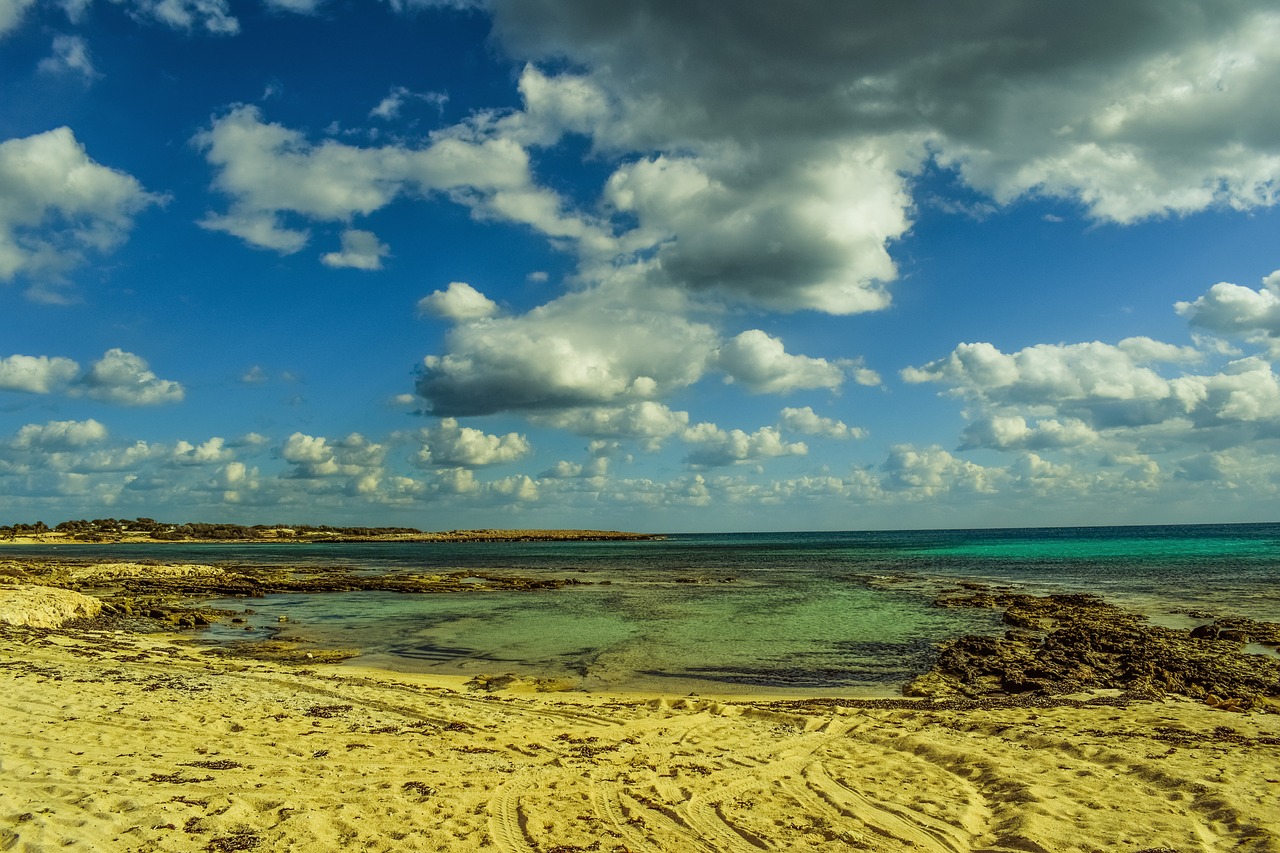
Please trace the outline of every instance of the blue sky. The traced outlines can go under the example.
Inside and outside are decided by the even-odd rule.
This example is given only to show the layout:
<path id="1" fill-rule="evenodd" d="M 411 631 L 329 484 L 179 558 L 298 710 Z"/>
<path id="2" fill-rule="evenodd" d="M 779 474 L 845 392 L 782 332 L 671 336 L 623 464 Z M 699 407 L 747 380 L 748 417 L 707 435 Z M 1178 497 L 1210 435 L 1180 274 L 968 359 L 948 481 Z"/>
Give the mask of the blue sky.
<path id="1" fill-rule="evenodd" d="M 1271 2 L 1006 3 L 512 0 L 0 0 L 0 522 L 99 517 L 461 527 L 584 527 L 674 531 L 952 527 L 1275 520 L 1280 442 L 1280 14 Z"/>

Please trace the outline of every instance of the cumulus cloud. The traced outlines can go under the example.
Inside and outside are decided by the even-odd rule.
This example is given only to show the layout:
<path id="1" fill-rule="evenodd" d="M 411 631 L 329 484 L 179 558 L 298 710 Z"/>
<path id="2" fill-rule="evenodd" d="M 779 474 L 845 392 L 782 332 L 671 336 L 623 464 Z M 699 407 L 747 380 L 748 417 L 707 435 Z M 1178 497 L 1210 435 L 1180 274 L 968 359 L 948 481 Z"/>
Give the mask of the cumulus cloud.
<path id="1" fill-rule="evenodd" d="M 185 390 L 181 384 L 175 381 L 161 379 L 149 369 L 148 363 L 138 355 L 114 348 L 107 351 L 77 382 L 77 392 L 99 401 L 131 406 L 145 406 L 181 402 L 185 396 Z"/>
<path id="2" fill-rule="evenodd" d="M 602 191 L 607 207 L 635 222 L 628 239 L 653 254 L 649 273 L 666 283 L 777 309 L 850 313 L 884 308 L 896 271 L 889 249 L 907 233 L 914 204 L 909 176 L 936 162 L 1000 205 L 1038 194 L 1078 201 L 1098 220 L 1121 223 L 1220 206 L 1243 208 L 1274 205 L 1280 198 L 1280 153 L 1273 133 L 1280 109 L 1267 95 L 1280 81 L 1280 15 L 1270 4 L 1249 2 L 1227 8 L 1208 0 L 1176 5 L 1150 0 L 1129 5 L 1122 16 L 1094 1 L 1048 11 L 1032 5 L 994 7 L 976 0 L 937 7 L 919 0 L 886 6 L 830 2 L 808 7 L 802 15 L 763 0 L 736 3 L 731 29 L 714 6 L 675 7 L 663 0 L 644 0 L 604 11 L 590 0 L 499 0 L 492 4 L 496 35 L 512 55 L 532 62 L 520 79 L 525 110 L 490 128 L 541 145 L 564 132 L 588 132 L 595 147 L 623 160 Z M 578 70 L 551 75 L 537 65 L 570 65 Z M 1105 38 L 1099 38 L 1097 20 L 1109 21 Z"/>
<path id="3" fill-rule="evenodd" d="M 343 479 L 351 492 L 367 493 L 373 490 L 381 475 L 386 453 L 385 445 L 370 441 L 358 433 L 353 433 L 345 438 L 331 441 L 327 438 L 295 432 L 284 442 L 279 454 L 291 467 L 290 477 L 307 480 Z"/>
<path id="4" fill-rule="evenodd" d="M 630 297 L 630 292 L 595 290 L 569 294 L 520 316 L 496 318 L 453 328 L 447 336 L 448 354 L 425 357 L 416 388 L 435 414 L 446 416 L 480 415 L 503 411 L 533 412 L 591 406 L 616 406 L 658 398 L 691 384 L 702 376 L 717 341 L 713 329 Z"/>
<path id="5" fill-rule="evenodd" d="M 69 128 L 63 127 L 33 136 L 0 142 L 0 185 L 6 189 L 0 199 L 0 282 L 9 281 L 20 275 L 32 278 L 55 276 L 83 262 L 87 252 L 107 252 L 121 244 L 132 226 L 135 214 L 161 199 L 145 191 L 135 178 L 92 161 Z"/>
<path id="6" fill-rule="evenodd" d="M 1248 341 L 1260 343 L 1267 347 L 1273 358 L 1280 357 L 1280 270 L 1264 278 L 1262 287 L 1258 290 L 1226 282 L 1217 283 L 1204 295 L 1191 302 L 1179 302 L 1174 306 L 1178 313 L 1187 318 L 1191 325 L 1220 335 L 1243 338 Z"/>
<path id="7" fill-rule="evenodd" d="M 480 430 L 460 426 L 455 418 L 443 418 L 437 426 L 419 431 L 417 438 L 423 445 L 417 456 L 420 462 L 433 465 L 470 468 L 517 461 L 529 455 L 532 449 L 526 437 L 514 432 L 501 436 L 487 434 Z"/>
<path id="8" fill-rule="evenodd" d="M 44 424 L 29 424 L 22 427 L 12 442 L 13 447 L 21 449 L 60 450 L 70 450 L 100 443 L 106 439 L 108 433 L 104 425 L 93 419 L 82 421 L 54 421 Z"/>
<path id="9" fill-rule="evenodd" d="M 837 439 L 854 439 L 866 437 L 866 432 L 860 428 L 849 427 L 842 421 L 817 415 L 810 406 L 799 408 L 785 408 L 780 412 L 783 427 L 789 431 Z"/>
<path id="10" fill-rule="evenodd" d="M 1222 362 L 1219 357 L 1240 355 L 1210 340 L 1197 347 L 1176 346 L 1140 336 L 1116 343 L 1041 344 L 1008 354 L 988 343 L 961 344 L 947 357 L 902 371 L 905 382 L 936 382 L 948 386 L 946 393 L 968 401 L 970 422 L 963 433 L 961 447 L 1023 452 L 1108 447 L 1117 453 L 1114 441 L 1144 442 L 1156 451 L 1202 449 L 1207 442 L 1227 446 L 1280 437 L 1280 378 L 1269 358 L 1259 355 L 1236 357 Z M 1277 289 L 1280 277 L 1273 273 L 1258 291 L 1220 282 L 1195 301 L 1177 303 L 1176 310 L 1194 326 L 1258 343 L 1274 354 L 1277 328 Z M 1220 361 L 1206 370 L 1203 365 L 1212 358 Z"/>
<path id="11" fill-rule="evenodd" d="M 652 275 L 663 282 L 783 311 L 811 309 L 839 315 L 879 310 L 890 304 L 884 283 L 896 277 L 896 268 L 886 249 L 887 239 L 899 237 L 909 227 L 905 211 L 910 204 L 900 172 L 906 159 L 868 143 L 815 154 L 809 163 L 760 163 L 758 155 L 686 157 L 663 156 L 620 167 L 609 180 L 604 197 L 613 210 L 635 217 L 640 225 L 631 239 L 652 241 L 657 255 Z"/>
<path id="12" fill-rule="evenodd" d="M 373 271 L 382 269 L 382 259 L 389 254 L 389 247 L 381 243 L 373 232 L 355 229 L 347 229 L 341 235 L 342 248 L 340 252 L 325 253 L 320 259 L 327 266 L 338 268 L 350 268 Z"/>
<path id="13" fill-rule="evenodd" d="M 1071 418 L 1066 419 L 1046 418 L 1033 425 L 1020 415 L 987 415 L 969 424 L 964 431 L 961 445 L 962 449 L 990 448 L 1002 450 L 1042 450 L 1054 448 L 1068 448 L 1085 446 L 1101 441 L 1098 432 L 1079 419 Z"/>
<path id="14" fill-rule="evenodd" d="M 530 416 L 534 423 L 572 431 L 577 434 L 597 438 L 615 437 L 643 439 L 650 449 L 657 449 L 664 439 L 684 434 L 689 422 L 689 413 L 682 411 L 674 411 L 665 405 L 652 401 L 643 401 L 623 406 L 578 408 L 555 413 Z"/>
<path id="15" fill-rule="evenodd" d="M 1097 342 L 1062 345 L 1036 345 L 1007 355 L 989 343 L 961 344 L 949 356 L 921 367 L 904 369 L 902 378 L 911 383 L 933 381 L 951 384 L 955 393 L 995 406 L 1026 406 L 1059 412 L 1098 428 L 1153 424 L 1188 413 L 1196 404 L 1196 381 L 1166 379 L 1152 365 L 1163 363 L 1183 364 L 1200 360 L 1201 354 L 1191 348 L 1168 345 L 1145 338 L 1129 338 L 1114 345 Z"/>
<path id="16" fill-rule="evenodd" d="M 19 391 L 40 394 L 45 394 L 64 389 L 80 371 L 79 363 L 67 358 L 42 356 L 36 357 L 16 354 L 0 360 L 0 390 Z"/>
<path id="17" fill-rule="evenodd" d="M 882 484 L 885 491 L 907 493 L 912 497 L 930 498 L 953 492 L 992 493 L 1007 475 L 1002 469 L 989 468 L 961 459 L 938 447 L 918 448 L 906 444 L 892 447 L 888 457 L 881 467 L 883 473 Z"/>
<path id="18" fill-rule="evenodd" d="M 186 393 L 179 382 L 159 379 L 141 357 L 114 347 L 82 373 L 80 365 L 72 359 L 61 357 L 14 355 L 0 360 L 0 389 L 41 394 L 62 392 L 74 396 L 85 396 L 104 402 L 133 406 L 180 402 Z"/>
<path id="19" fill-rule="evenodd" d="M 198 445 L 193 444 L 184 440 L 179 440 L 174 446 L 170 455 L 170 461 L 175 464 L 182 465 L 204 465 L 228 462 L 234 458 L 234 454 L 226 445 L 225 439 L 218 437 L 213 437 Z"/>
<path id="20" fill-rule="evenodd" d="M 686 458 L 687 464 L 697 467 L 715 467 L 793 455 L 798 456 L 807 454 L 809 448 L 802 442 L 786 442 L 776 427 L 764 427 L 750 434 L 738 429 L 726 431 L 712 424 L 701 423 L 684 431 L 682 439 L 693 446 Z"/>
<path id="21" fill-rule="evenodd" d="M 437 134 L 425 148 L 403 146 L 359 147 L 331 140 L 313 143 L 302 132 L 264 121 L 258 107 L 241 105 L 214 119 L 212 125 L 192 139 L 217 171 L 212 186 L 232 198 L 226 214 L 209 213 L 200 223 L 204 228 L 227 232 L 254 246 L 287 254 L 300 250 L 311 236 L 308 229 L 287 224 L 288 218 L 345 223 L 385 207 L 398 197 L 443 193 L 478 216 L 522 223 L 556 238 L 586 238 L 597 233 L 593 225 L 566 213 L 554 192 L 537 187 L 531 178 L 528 153 L 515 141 L 503 138 L 469 139 L 462 134 Z"/>
<path id="22" fill-rule="evenodd" d="M 85 40 L 78 36 L 59 35 L 54 38 L 52 45 L 52 54 L 39 63 L 38 68 L 42 73 L 55 74 L 75 74 L 90 80 L 98 76 L 93 66 Z"/>
<path id="23" fill-rule="evenodd" d="M 720 347 L 715 364 L 725 372 L 727 379 L 739 383 L 754 393 L 783 393 L 801 389 L 820 388 L 836 389 L 844 381 L 844 371 L 840 366 L 824 359 L 787 354 L 782 342 L 757 329 L 743 332 Z"/>
<path id="24" fill-rule="evenodd" d="M 540 496 L 538 485 L 536 481 L 526 475 L 515 475 L 500 479 L 487 484 L 487 488 L 493 493 L 515 502 L 530 502 L 537 501 Z"/>
<path id="25" fill-rule="evenodd" d="M 469 284 L 462 282 L 451 282 L 445 291 L 436 291 L 421 299 L 417 306 L 420 314 L 427 314 L 456 322 L 464 322 L 489 318 L 498 313 L 498 305 Z"/>

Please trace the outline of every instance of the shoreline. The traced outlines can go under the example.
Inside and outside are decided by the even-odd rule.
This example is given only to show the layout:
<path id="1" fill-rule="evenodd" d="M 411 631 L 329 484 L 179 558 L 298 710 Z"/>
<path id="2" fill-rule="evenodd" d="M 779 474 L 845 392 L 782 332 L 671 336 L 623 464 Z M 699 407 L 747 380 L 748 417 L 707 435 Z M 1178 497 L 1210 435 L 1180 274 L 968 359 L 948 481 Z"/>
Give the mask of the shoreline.
<path id="1" fill-rule="evenodd" d="M 1083 593 L 1027 594 L 972 582 L 961 582 L 935 590 L 934 607 L 998 610 L 1005 634 L 964 635 L 939 643 L 930 668 L 901 683 L 841 688 L 785 686 L 742 681 L 655 675 L 647 684 L 643 671 L 611 682 L 569 675 L 514 671 L 500 663 L 450 673 L 488 691 L 529 683 L 547 691 L 625 691 L 628 695 L 683 693 L 748 700 L 884 699 L 896 696 L 957 700 L 1057 697 L 1103 690 L 1142 697 L 1180 696 L 1230 710 L 1261 710 L 1280 714 L 1280 623 L 1204 613 L 1178 629 L 1151 622 L 1146 616 Z M 140 634 L 197 632 L 190 638 L 210 655 L 296 664 L 342 663 L 402 675 L 423 673 L 410 665 L 391 666 L 357 648 L 334 648 L 296 631 L 288 616 L 264 617 L 253 608 L 219 609 L 206 603 L 220 599 L 248 603 L 269 595 L 376 591 L 410 595 L 467 593 L 479 590 L 538 593 L 582 584 L 573 578 L 537 578 L 484 571 L 463 570 L 440 574 L 372 575 L 333 565 L 200 564 L 101 560 L 97 558 L 0 558 L 0 623 L 38 628 L 99 629 Z M 215 640 L 201 634 L 216 625 L 225 633 Z"/>
<path id="2" fill-rule="evenodd" d="M 453 679 L 210 656 L 185 639 L 93 629 L 8 628 L 0 632 L 0 767 L 5 780 L 0 820 L 0 848 L 136 851 L 314 850 L 318 849 L 503 851 L 846 850 L 949 852 L 983 850 L 1078 852 L 1219 849 L 1275 853 L 1280 835 L 1280 714 L 1231 714 L 1184 700 L 1064 699 L 1011 706 L 996 702 L 749 700 L 470 689 Z"/>
<path id="3" fill-rule="evenodd" d="M 666 534 L 643 533 L 622 531 L 551 529 L 488 529 L 357 534 L 312 530 L 297 534 L 293 528 L 273 527 L 261 530 L 261 535 L 249 537 L 156 536 L 149 533 L 130 531 L 107 533 L 80 534 L 55 531 L 17 535 L 0 539 L 0 546 L 113 545 L 133 545 L 253 544 L 274 545 L 379 543 L 554 542 L 631 541 L 656 541 L 668 538 Z"/>

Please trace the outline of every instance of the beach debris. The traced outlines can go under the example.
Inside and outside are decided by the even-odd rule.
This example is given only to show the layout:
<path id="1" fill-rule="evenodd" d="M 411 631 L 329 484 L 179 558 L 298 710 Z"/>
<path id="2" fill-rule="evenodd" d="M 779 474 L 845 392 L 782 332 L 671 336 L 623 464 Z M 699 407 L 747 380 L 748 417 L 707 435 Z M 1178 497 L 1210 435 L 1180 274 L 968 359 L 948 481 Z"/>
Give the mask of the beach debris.
<path id="1" fill-rule="evenodd" d="M 207 847 L 208 850 L 223 853 L 227 851 L 239 851 L 256 849 L 262 845 L 263 841 L 258 835 L 248 830 L 241 830 L 226 836 L 216 837 L 210 840 Z"/>
<path id="2" fill-rule="evenodd" d="M 416 794 L 419 801 L 424 800 L 432 796 L 436 793 L 436 789 L 423 782 L 416 780 L 410 780 L 402 784 L 402 790 L 408 793 Z"/>
<path id="3" fill-rule="evenodd" d="M 184 762 L 178 766 L 197 767 L 203 769 L 217 770 L 240 769 L 244 767 L 241 763 L 233 760 L 222 759 L 220 760 L 205 760 L 190 762 Z"/>

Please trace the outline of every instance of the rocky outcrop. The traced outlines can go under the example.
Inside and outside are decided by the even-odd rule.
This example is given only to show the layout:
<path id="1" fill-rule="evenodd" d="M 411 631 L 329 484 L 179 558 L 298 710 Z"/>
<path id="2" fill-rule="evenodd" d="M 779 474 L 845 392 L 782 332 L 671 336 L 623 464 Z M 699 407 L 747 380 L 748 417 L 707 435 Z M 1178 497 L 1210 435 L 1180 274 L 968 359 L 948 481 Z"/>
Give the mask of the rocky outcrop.
<path id="1" fill-rule="evenodd" d="M 1003 607 L 1005 624 L 1010 627 L 1003 636 L 966 636 L 942 644 L 932 670 L 904 687 L 906 696 L 974 698 L 993 695 L 1055 695 L 1102 689 L 1117 689 L 1144 696 L 1182 695 L 1232 709 L 1280 710 L 1280 657 L 1245 653 L 1246 642 L 1280 644 L 1280 625 L 1231 617 L 1187 632 L 1150 625 L 1144 618 L 1088 594 L 1040 596 L 984 591 L 938 599 L 939 607 Z"/>
<path id="2" fill-rule="evenodd" d="M 103 603 L 98 599 L 72 590 L 32 585 L 0 586 L 0 623 L 34 628 L 57 628 L 72 620 L 96 617 L 103 610 Z"/>

